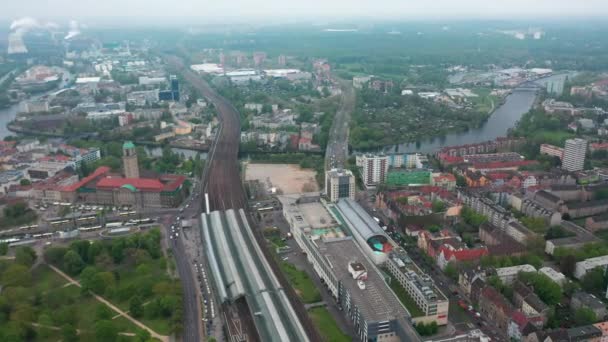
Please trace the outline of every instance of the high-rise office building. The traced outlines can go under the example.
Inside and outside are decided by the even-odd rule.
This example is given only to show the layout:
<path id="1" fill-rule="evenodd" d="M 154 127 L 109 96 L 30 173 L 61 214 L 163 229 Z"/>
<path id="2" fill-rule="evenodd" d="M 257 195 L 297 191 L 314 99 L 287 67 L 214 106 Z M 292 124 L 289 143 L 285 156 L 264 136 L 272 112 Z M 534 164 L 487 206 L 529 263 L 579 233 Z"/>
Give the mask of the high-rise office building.
<path id="1" fill-rule="evenodd" d="M 325 177 L 325 184 L 326 194 L 331 202 L 337 202 L 341 198 L 348 198 L 355 199 L 355 178 L 353 174 L 350 170 L 342 169 L 332 169 L 327 171 Z"/>
<path id="2" fill-rule="evenodd" d="M 130 141 L 126 141 L 123 145 L 123 165 L 125 178 L 139 178 L 138 160 L 135 145 Z"/>
<path id="3" fill-rule="evenodd" d="M 178 101 L 180 100 L 179 81 L 176 75 L 171 75 L 170 78 L 170 84 L 171 90 L 173 97 L 173 101 Z"/>
<path id="4" fill-rule="evenodd" d="M 562 162 L 562 168 L 568 171 L 574 172 L 575 171 L 579 171 L 584 169 L 584 165 L 587 147 L 587 141 L 579 138 L 566 140 Z"/>
<path id="5" fill-rule="evenodd" d="M 362 170 L 361 168 L 363 183 L 367 188 L 376 186 L 386 181 L 387 174 L 388 174 L 389 165 L 388 156 L 384 155 L 372 155 L 370 154 L 361 156 L 362 160 L 361 159 Z"/>

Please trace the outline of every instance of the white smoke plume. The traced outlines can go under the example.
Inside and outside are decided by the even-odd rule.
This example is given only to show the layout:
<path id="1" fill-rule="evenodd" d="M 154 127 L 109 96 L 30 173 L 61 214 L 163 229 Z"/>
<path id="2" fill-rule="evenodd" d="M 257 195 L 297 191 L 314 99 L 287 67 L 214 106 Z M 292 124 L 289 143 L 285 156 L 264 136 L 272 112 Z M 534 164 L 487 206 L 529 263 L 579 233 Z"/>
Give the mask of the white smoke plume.
<path id="1" fill-rule="evenodd" d="M 75 20 L 71 20 L 69 24 L 69 31 L 67 35 L 66 35 L 64 39 L 67 40 L 68 40 L 76 36 L 81 34 L 81 25 Z"/>
<path id="2" fill-rule="evenodd" d="M 35 18 L 29 17 L 24 17 L 13 21 L 10 26 L 10 30 L 15 33 L 22 35 L 33 29 L 48 29 L 46 30 L 56 29 L 60 26 L 53 22 L 41 22 Z"/>

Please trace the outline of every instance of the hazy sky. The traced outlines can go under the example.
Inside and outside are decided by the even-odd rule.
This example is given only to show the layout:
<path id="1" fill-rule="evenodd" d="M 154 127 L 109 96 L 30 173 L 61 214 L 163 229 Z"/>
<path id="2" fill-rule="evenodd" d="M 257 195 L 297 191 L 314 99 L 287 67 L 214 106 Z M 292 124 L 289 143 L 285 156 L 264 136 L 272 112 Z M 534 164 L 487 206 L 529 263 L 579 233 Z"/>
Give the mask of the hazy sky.
<path id="1" fill-rule="evenodd" d="M 608 17 L 608 0 L 211 0 L 14 0 L 2 0 L 0 18 L 10 20 L 25 16 L 41 18 L 73 18 L 77 19 L 115 17 L 135 17 L 139 21 L 154 18 L 174 19 L 183 17 L 204 19 L 209 22 L 218 22 L 237 19 L 251 20 L 255 19 L 274 18 L 289 20 L 296 19 L 334 19 L 354 17 L 362 17 L 396 19 L 453 19 L 484 18 L 519 19 L 565 17 Z"/>

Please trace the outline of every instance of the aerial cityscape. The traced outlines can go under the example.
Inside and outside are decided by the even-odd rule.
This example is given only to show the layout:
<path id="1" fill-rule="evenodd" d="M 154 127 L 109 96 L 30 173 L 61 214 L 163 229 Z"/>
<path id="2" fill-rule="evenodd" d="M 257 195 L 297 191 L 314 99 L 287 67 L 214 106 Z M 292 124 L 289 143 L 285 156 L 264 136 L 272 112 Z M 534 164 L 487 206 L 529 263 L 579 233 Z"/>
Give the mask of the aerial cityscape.
<path id="1" fill-rule="evenodd" d="M 479 0 L 280 1 L 274 0 L 220 2 L 137 0 L 91 2 L 72 0 L 22 0 L 0 5 L 0 38 L 0 341 L 195 342 L 396 342 L 400 341 L 457 342 L 519 341 L 530 342 L 608 341 L 608 23 L 608 3 L 598 0 L 483 1 Z"/>

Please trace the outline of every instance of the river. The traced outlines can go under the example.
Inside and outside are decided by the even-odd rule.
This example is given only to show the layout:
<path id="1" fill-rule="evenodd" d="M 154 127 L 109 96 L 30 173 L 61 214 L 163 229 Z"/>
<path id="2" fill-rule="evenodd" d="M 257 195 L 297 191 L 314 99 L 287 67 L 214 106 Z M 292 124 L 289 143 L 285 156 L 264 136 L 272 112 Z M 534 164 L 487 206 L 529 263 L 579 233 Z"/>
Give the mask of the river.
<path id="1" fill-rule="evenodd" d="M 537 91 L 528 88 L 524 89 L 514 89 L 511 94 L 506 97 L 504 103 L 494 111 L 488 119 L 481 127 L 463 132 L 448 133 L 444 136 L 427 139 L 419 142 L 398 144 L 398 145 L 387 146 L 381 150 L 390 153 L 433 153 L 446 146 L 453 146 L 476 143 L 492 140 L 498 137 L 505 136 L 510 128 L 514 127 L 518 120 L 527 112 L 532 108 L 537 96 Z M 558 74 L 543 78 L 536 81 L 537 83 L 545 85 L 555 93 L 559 93 L 563 90 L 564 84 L 568 77 L 571 77 L 577 73 L 567 73 L 565 74 Z"/>
<path id="2" fill-rule="evenodd" d="M 523 114 L 529 111 L 536 99 L 536 90 L 518 90 L 516 89 L 506 98 L 504 103 L 496 109 L 484 124 L 479 128 L 473 129 L 463 132 L 450 133 L 444 136 L 432 138 L 414 143 L 405 143 L 386 147 L 382 150 L 386 152 L 412 153 L 416 152 L 423 153 L 433 153 L 445 146 L 451 146 L 468 144 L 492 140 L 500 136 L 505 136 L 509 128 L 513 127 Z"/>
<path id="3" fill-rule="evenodd" d="M 62 79 L 60 83 L 56 89 L 33 95 L 29 98 L 11 106 L 6 108 L 0 109 L 0 140 L 4 139 L 7 136 L 16 134 L 8 130 L 8 124 L 13 121 L 22 108 L 24 108 L 24 103 L 28 101 L 32 101 L 43 97 L 53 93 L 60 89 L 66 88 L 71 81 L 73 77 L 70 72 L 64 69 L 61 69 L 63 74 Z"/>

